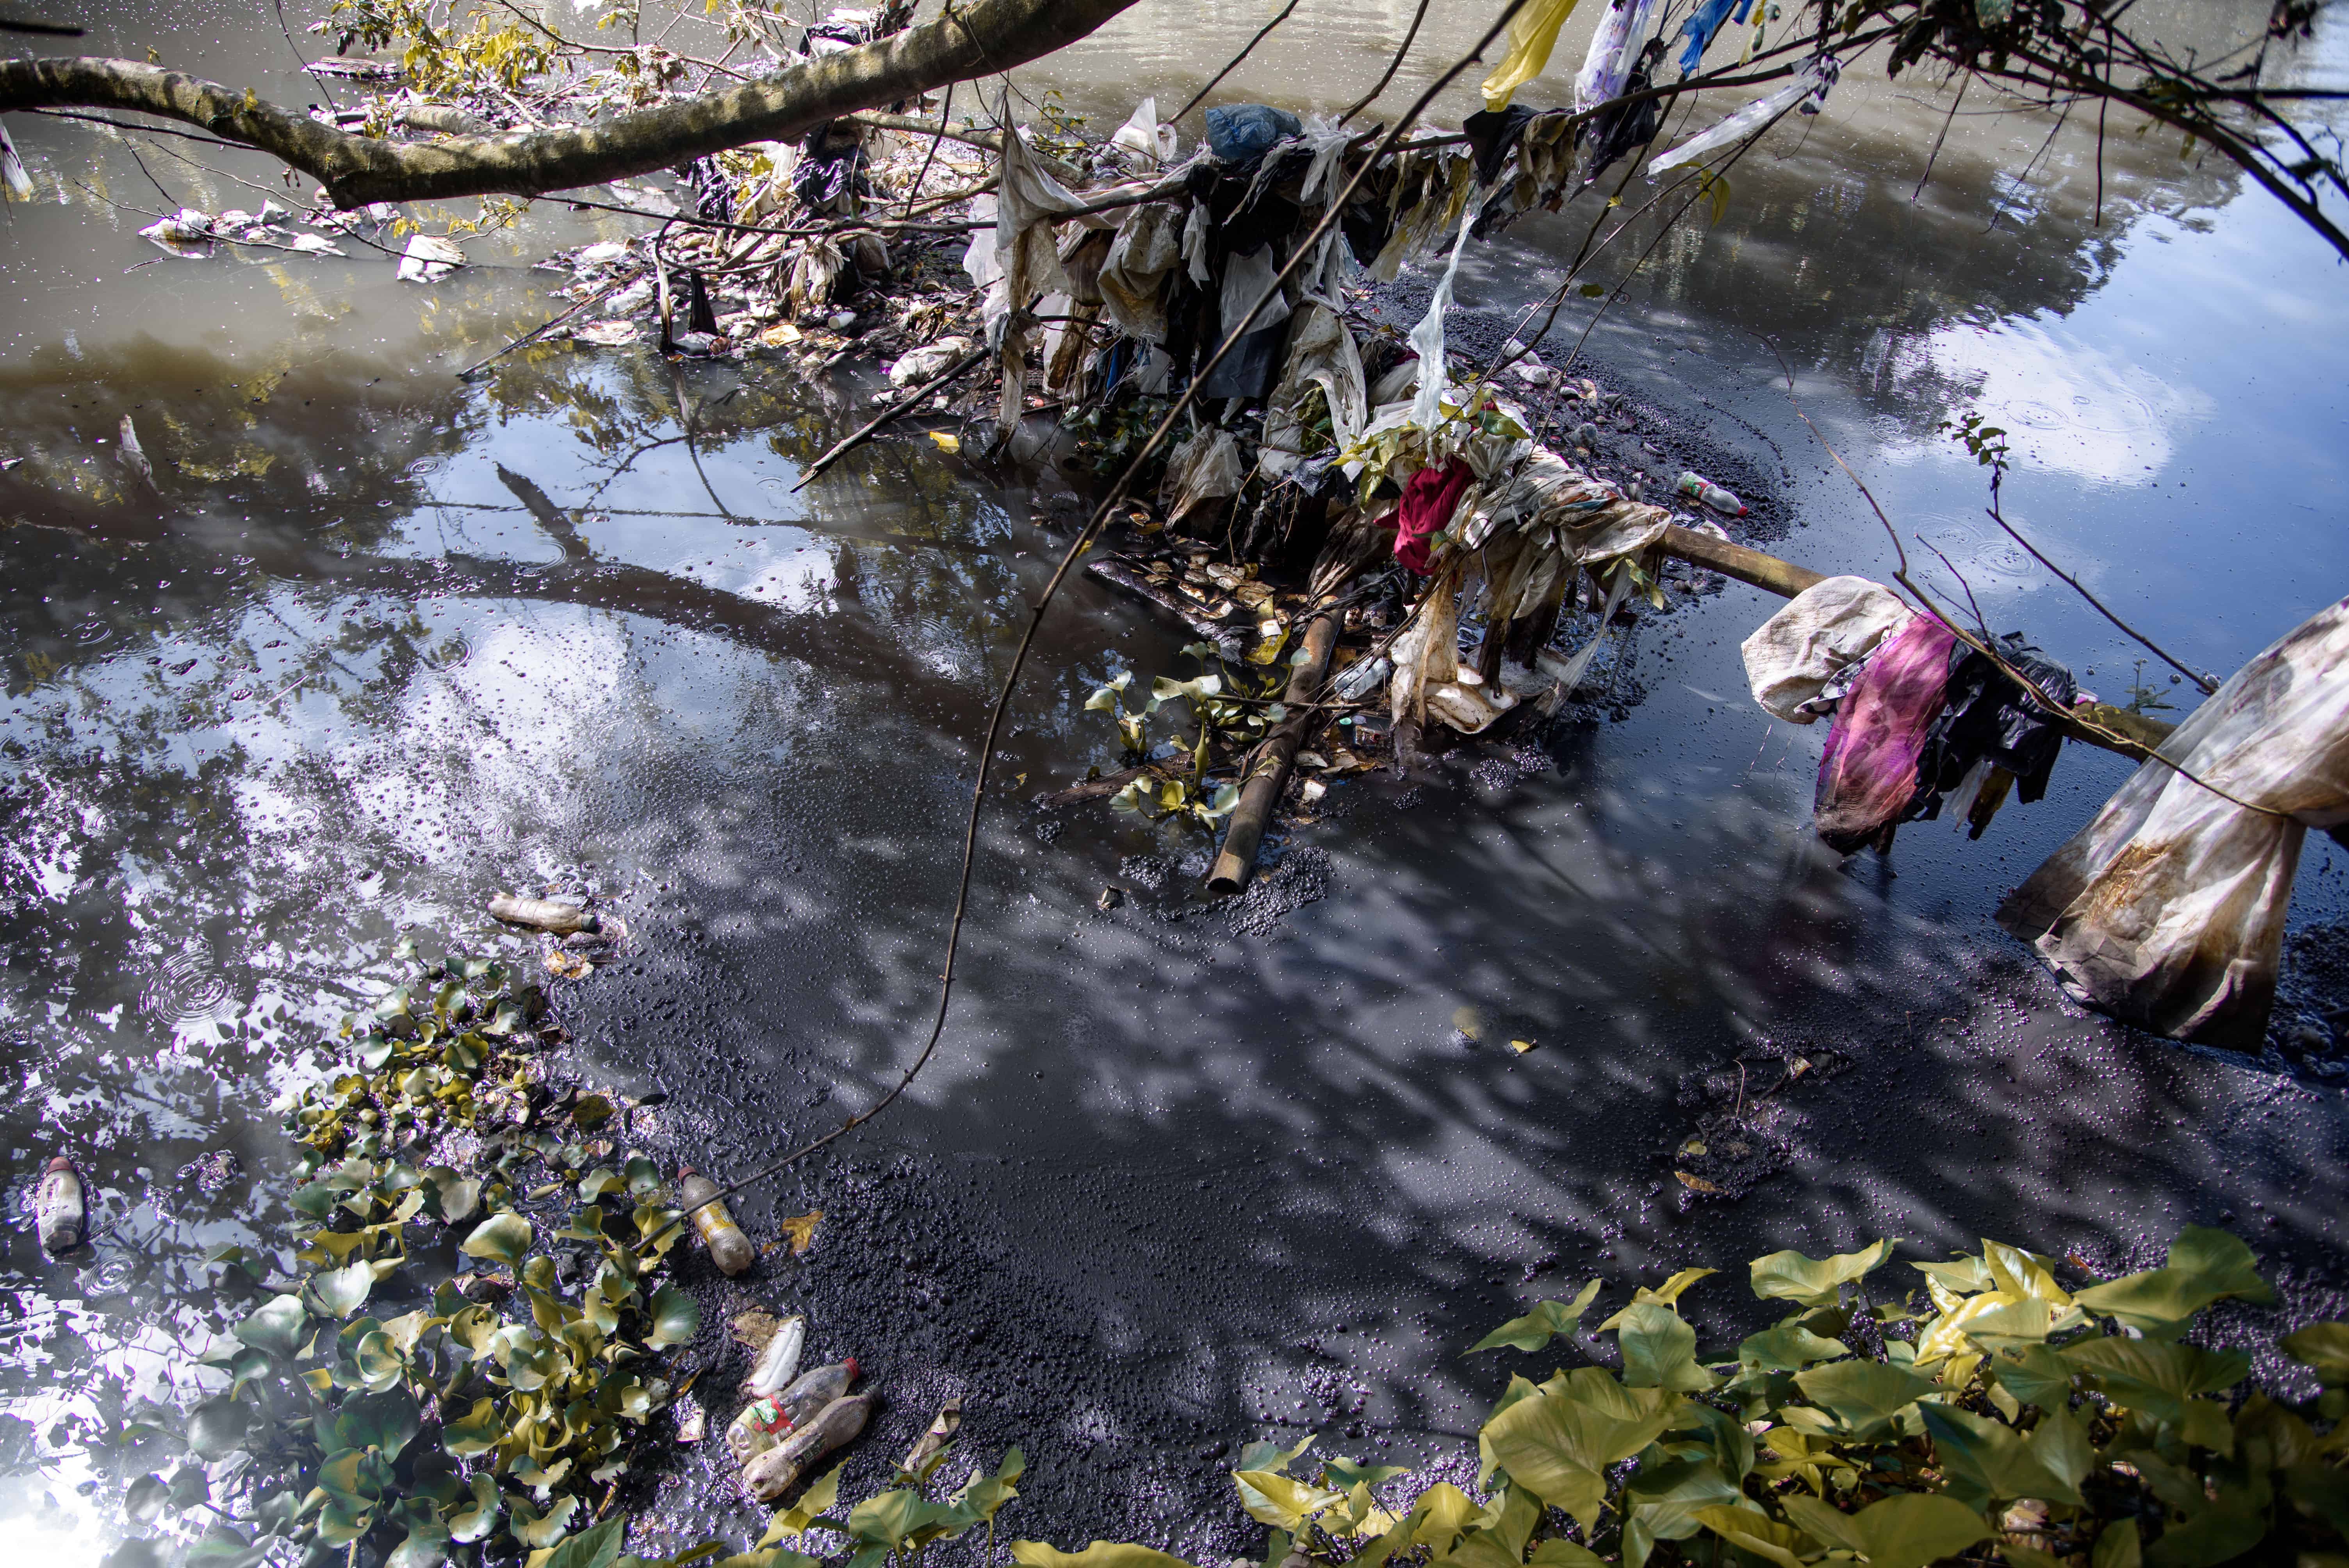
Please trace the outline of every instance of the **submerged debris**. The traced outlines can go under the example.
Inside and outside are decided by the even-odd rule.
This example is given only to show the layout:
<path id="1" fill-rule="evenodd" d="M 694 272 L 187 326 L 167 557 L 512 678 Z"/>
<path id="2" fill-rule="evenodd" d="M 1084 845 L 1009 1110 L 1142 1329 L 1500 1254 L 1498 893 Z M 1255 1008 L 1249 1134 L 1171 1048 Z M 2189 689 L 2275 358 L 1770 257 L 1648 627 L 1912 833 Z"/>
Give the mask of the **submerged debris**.
<path id="1" fill-rule="evenodd" d="M 42 1248 L 54 1257 L 75 1251 L 87 1238 L 87 1206 L 84 1187 L 70 1160 L 61 1153 L 49 1160 L 36 1195 L 36 1228 Z"/>

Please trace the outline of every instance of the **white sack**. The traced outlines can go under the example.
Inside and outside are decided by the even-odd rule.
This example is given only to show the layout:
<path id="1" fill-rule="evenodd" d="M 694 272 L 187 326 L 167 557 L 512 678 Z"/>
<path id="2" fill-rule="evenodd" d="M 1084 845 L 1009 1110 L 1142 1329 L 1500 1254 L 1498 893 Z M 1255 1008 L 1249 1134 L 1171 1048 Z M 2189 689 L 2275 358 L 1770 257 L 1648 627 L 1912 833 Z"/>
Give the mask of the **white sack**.
<path id="1" fill-rule="evenodd" d="M 1835 576 L 1823 580 L 1793 599 L 1744 641 L 1740 648 L 1754 700 L 1770 714 L 1797 724 L 1811 724 L 1816 715 L 1803 708 L 1847 666 L 1862 660 L 1917 613 L 1884 586 L 1858 576 Z"/>

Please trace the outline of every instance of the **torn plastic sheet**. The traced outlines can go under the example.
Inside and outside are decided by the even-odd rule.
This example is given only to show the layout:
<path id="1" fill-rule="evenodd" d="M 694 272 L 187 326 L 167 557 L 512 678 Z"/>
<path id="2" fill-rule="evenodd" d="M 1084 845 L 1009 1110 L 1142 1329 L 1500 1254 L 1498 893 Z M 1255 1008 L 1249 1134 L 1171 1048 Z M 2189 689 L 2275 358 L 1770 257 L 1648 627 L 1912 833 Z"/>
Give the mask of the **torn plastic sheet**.
<path id="1" fill-rule="evenodd" d="M 1099 274 L 1098 284 L 1111 318 L 1126 335 L 1152 344 L 1164 343 L 1168 328 L 1164 302 L 1165 277 L 1182 262 L 1180 218 L 1171 203 L 1146 203 L 1133 210 L 1121 225 Z"/>
<path id="2" fill-rule="evenodd" d="M 1996 916 L 2008 932 L 2033 943 L 2072 995 L 2117 1018 L 2178 1039 L 2257 1051 L 2265 1037 L 2298 856 L 2308 828 L 2334 829 L 2349 822 L 2349 600 L 2328 606 L 2244 665 L 2186 719 L 2085 826 L 2007 899 Z"/>
<path id="3" fill-rule="evenodd" d="M 1411 417 L 1412 422 L 1423 429 L 1433 429 L 1440 418 L 1442 395 L 1448 377 L 1444 317 L 1451 304 L 1455 279 L 1472 223 L 1464 211 L 1457 237 L 1445 269 L 1432 297 L 1428 310 L 1408 336 L 1408 342 L 1416 354 L 1421 369 Z M 1471 211 L 1476 203 L 1473 201 L 1466 205 Z"/>
<path id="4" fill-rule="evenodd" d="M 1516 89 L 1543 73 L 1563 25 L 1575 7 L 1577 0 L 1529 0 L 1510 23 L 1507 33 L 1508 51 L 1502 62 L 1480 85 L 1486 110 L 1496 111 L 1506 108 Z"/>
<path id="5" fill-rule="evenodd" d="M 1330 418 L 1337 449 L 1343 451 L 1359 437 L 1369 418 L 1364 377 L 1357 346 L 1338 314 L 1320 303 L 1307 304 L 1290 335 L 1288 359 L 1268 404 L 1258 462 L 1261 470 L 1276 480 L 1293 474 L 1304 459 L 1307 435 L 1302 415 L 1312 387 L 1319 387 Z"/>
<path id="6" fill-rule="evenodd" d="M 1806 99 L 1814 112 L 1836 80 L 1839 68 L 1830 57 L 1816 57 L 1806 64 L 1790 84 L 1746 106 L 1715 126 L 1650 161 L 1645 176 L 1652 181 L 1666 171 L 1703 158 L 1723 147 L 1759 131 Z"/>
<path id="7" fill-rule="evenodd" d="M 1143 98 L 1129 119 L 1110 138 L 1113 144 L 1137 153 L 1155 164 L 1163 165 L 1173 162 L 1177 156 L 1179 142 L 1174 125 L 1162 123 L 1157 119 L 1154 97 Z"/>
<path id="8" fill-rule="evenodd" d="M 1227 336 L 1241 328 L 1244 322 L 1250 333 L 1274 326 L 1288 319 L 1292 308 L 1275 285 L 1278 269 L 1269 244 L 1248 254 L 1227 259 L 1221 289 L 1219 322 L 1222 333 Z M 1249 320 L 1249 313 L 1263 300 L 1263 308 Z"/>
<path id="9" fill-rule="evenodd" d="M 1575 84 L 1575 108 L 1578 112 L 1590 110 L 1619 96 L 1644 44 L 1659 0 L 1616 0 L 1597 28 Z"/>
<path id="10" fill-rule="evenodd" d="M 1607 640 L 1613 618 L 1627 597 L 1634 577 L 1629 560 L 1622 560 L 1613 569 L 1612 579 L 1599 619 L 1599 632 L 1569 659 L 1561 659 L 1545 650 L 1537 656 L 1537 667 L 1557 681 L 1557 694 L 1561 699 L 1573 694 L 1579 685 L 1600 645 Z"/>
<path id="11" fill-rule="evenodd" d="M 1161 498 L 1169 507 L 1166 521 L 1170 527 L 1207 500 L 1237 495 L 1245 478 L 1236 439 L 1230 432 L 1205 425 L 1170 456 L 1166 476 L 1161 489 Z"/>

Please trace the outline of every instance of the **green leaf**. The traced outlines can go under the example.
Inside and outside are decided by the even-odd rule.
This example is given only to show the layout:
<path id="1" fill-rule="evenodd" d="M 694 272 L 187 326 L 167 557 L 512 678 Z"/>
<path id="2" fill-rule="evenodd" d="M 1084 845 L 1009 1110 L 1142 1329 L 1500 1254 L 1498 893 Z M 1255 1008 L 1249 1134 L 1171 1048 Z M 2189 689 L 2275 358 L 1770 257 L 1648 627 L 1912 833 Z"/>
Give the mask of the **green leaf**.
<path id="1" fill-rule="evenodd" d="M 1804 1532 L 1832 1547 L 1841 1547 L 1867 1557 L 1870 1568 L 1922 1568 L 1989 1538 L 1992 1532 L 1980 1515 L 1948 1497 L 1921 1493 L 1897 1494 L 1848 1516 L 1826 1503 L 1795 1491 L 1778 1499 L 1790 1519 Z"/>
<path id="2" fill-rule="evenodd" d="M 1191 1568 L 1183 1559 L 1144 1546 L 1096 1540 L 1081 1553 L 1064 1553 L 1044 1542 L 1019 1540 L 1011 1543 L 1011 1558 L 1027 1568 Z"/>
<path id="3" fill-rule="evenodd" d="M 1268 1470 L 1239 1470 L 1232 1472 L 1242 1506 L 1252 1517 L 1278 1530 L 1296 1531 L 1307 1521 L 1345 1500 L 1345 1493 Z"/>
<path id="4" fill-rule="evenodd" d="M 786 1539 L 797 1539 L 836 1503 L 841 1479 L 845 1468 L 845 1460 L 808 1486 L 795 1504 L 774 1514 L 766 1532 L 755 1545 L 761 1549 Z"/>
<path id="5" fill-rule="evenodd" d="M 690 1341 L 700 1330 L 700 1308 L 697 1299 L 666 1282 L 655 1293 L 648 1305 L 652 1322 L 646 1335 L 646 1344 L 657 1351 Z"/>
<path id="6" fill-rule="evenodd" d="M 518 1266 L 528 1252 L 533 1233 L 531 1222 L 520 1214 L 509 1212 L 487 1218 L 470 1233 L 460 1248 L 466 1255 L 503 1264 L 511 1267 Z"/>
<path id="7" fill-rule="evenodd" d="M 2280 1343 L 2284 1351 L 2294 1359 L 2313 1367 L 2323 1384 L 2329 1388 L 2349 1384 L 2349 1323 L 2328 1321 L 2313 1324 L 2284 1336 Z"/>
<path id="8" fill-rule="evenodd" d="M 2263 1512 L 2242 1489 L 2227 1486 L 2217 1500 L 2184 1522 L 2168 1527 L 2143 1554 L 2148 1568 L 2206 1568 L 2234 1561 L 2260 1544 L 2268 1533 L 2268 1523 Z"/>
<path id="9" fill-rule="evenodd" d="M 1653 1540 L 1682 1540 L 1697 1534 L 1702 1525 L 1698 1514 L 1713 1506 L 1733 1506 L 1743 1498 L 1739 1488 L 1724 1476 L 1716 1461 L 1710 1455 L 1657 1464 L 1643 1460 L 1641 1468 L 1626 1485 L 1623 1502 L 1628 1514 L 1644 1527 Z"/>
<path id="10" fill-rule="evenodd" d="M 423 1171 L 424 1190 L 427 1194 L 425 1207 L 433 1216 L 447 1223 L 461 1222 L 478 1211 L 481 1184 L 479 1181 L 463 1178 L 450 1167 L 435 1165 Z"/>
<path id="11" fill-rule="evenodd" d="M 2261 1304 L 2272 1303 L 2273 1293 L 2258 1273 L 2256 1258 L 2243 1242 L 2227 1232 L 2189 1225 L 2171 1244 L 2167 1265 L 2077 1292 L 2075 1300 L 2088 1310 L 2113 1316 L 2153 1338 L 2173 1339 L 2189 1326 L 2196 1315 L 2218 1300 L 2236 1297 Z"/>
<path id="12" fill-rule="evenodd" d="M 460 1507 L 449 1517 L 448 1523 L 451 1540 L 471 1545 L 485 1539 L 494 1528 L 501 1510 L 501 1498 L 493 1480 L 486 1474 L 476 1474 L 471 1478 L 471 1502 L 470 1507 Z"/>
<path id="13" fill-rule="evenodd" d="M 342 1319 L 349 1318 L 367 1300 L 377 1279 L 373 1265 L 363 1259 L 342 1268 L 321 1271 L 312 1276 L 309 1284 L 312 1296 L 325 1315 Z"/>
<path id="14" fill-rule="evenodd" d="M 1695 1330 L 1670 1306 L 1651 1302 L 1633 1304 L 1618 1315 L 1619 1340 L 1624 1360 L 1623 1382 L 1627 1387 L 1668 1388 L 1685 1393 L 1711 1390 L 1715 1380 L 1694 1358 Z"/>
<path id="15" fill-rule="evenodd" d="M 1802 1532 L 1781 1523 L 1748 1507 L 1715 1506 L 1698 1510 L 1695 1515 L 1700 1523 L 1733 1545 L 1783 1568 L 1805 1568 L 1801 1550 L 1813 1544 Z"/>
<path id="16" fill-rule="evenodd" d="M 273 1297 L 234 1326 L 232 1332 L 238 1340 L 281 1359 L 293 1359 L 303 1341 L 309 1316 L 301 1301 L 295 1295 L 283 1295 Z"/>
<path id="17" fill-rule="evenodd" d="M 1934 1379 L 1894 1365 L 1855 1359 L 1814 1367 L 1796 1376 L 1795 1383 L 1808 1400 L 1835 1418 L 1843 1426 L 1847 1437 L 1870 1441 L 1890 1433 L 1897 1412 L 1940 1387 Z"/>
<path id="18" fill-rule="evenodd" d="M 191 1546 L 181 1562 L 181 1568 L 257 1568 L 270 1555 L 268 1547 L 254 1547 L 242 1532 L 224 1525 L 215 1524 L 196 1542 Z"/>
<path id="19" fill-rule="evenodd" d="M 1991 1501 L 2029 1498 L 2074 1506 L 2085 1506 L 2077 1485 L 2095 1460 L 2085 1430 L 2067 1409 L 2049 1410 L 2028 1438 L 2000 1422 L 1942 1404 L 1919 1406 L 1928 1434 L 1932 1438 L 1938 1462 L 1951 1480 L 1951 1493 L 1967 1492 L 1961 1500 L 1982 1508 Z"/>
<path id="20" fill-rule="evenodd" d="M 1997 1383 L 2020 1401 L 2052 1410 L 2066 1404 L 2072 1392 L 2075 1367 L 2055 1349 L 2043 1344 L 2002 1345 L 1989 1358 L 1988 1366 Z"/>
<path id="21" fill-rule="evenodd" d="M 578 1097 L 573 1103 L 570 1113 L 574 1124 L 585 1131 L 593 1131 L 610 1119 L 616 1109 L 608 1097 L 601 1094 L 586 1094 Z"/>
<path id="22" fill-rule="evenodd" d="M 2111 1337 L 2086 1340 L 2065 1347 L 2061 1353 L 2066 1362 L 2095 1377 L 2098 1387 L 2115 1404 L 2141 1412 L 2158 1422 L 2177 1427 L 2187 1419 L 2185 1402 L 2195 1395 L 2216 1392 L 2233 1387 L 2250 1373 L 2250 1358 L 2243 1351 Z"/>
<path id="23" fill-rule="evenodd" d="M 372 1392 L 387 1389 L 398 1381 L 405 1371 L 405 1359 L 389 1336 L 378 1329 L 365 1336 L 356 1346 L 353 1360 L 363 1387 Z"/>
<path id="24" fill-rule="evenodd" d="M 516 1493 L 506 1500 L 509 1515 L 508 1533 L 527 1548 L 552 1547 L 566 1535 L 569 1522 L 580 1501 L 575 1496 L 557 1493 L 543 1513 L 533 1507 L 527 1499 Z"/>
<path id="25" fill-rule="evenodd" d="M 477 1456 L 495 1447 L 502 1432 L 502 1425 L 492 1398 L 482 1398 L 475 1400 L 468 1414 L 461 1418 L 443 1424 L 441 1437 L 442 1447 L 450 1453 L 461 1458 Z"/>
<path id="26" fill-rule="evenodd" d="M 625 1163 L 623 1172 L 628 1192 L 639 1202 L 649 1199 L 660 1191 L 663 1182 L 658 1169 L 651 1160 L 642 1155 L 629 1157 Z"/>
<path id="27" fill-rule="evenodd" d="M 1506 1346 L 1526 1352 L 1540 1351 L 1554 1336 L 1573 1333 L 1578 1328 L 1579 1321 L 1602 1287 L 1602 1280 L 1593 1277 L 1569 1304 L 1548 1299 L 1537 1303 L 1530 1313 L 1503 1325 L 1469 1348 L 1469 1355 Z"/>
<path id="28" fill-rule="evenodd" d="M 542 1568 L 611 1568 L 619 1556 L 624 1542 L 626 1519 L 616 1516 L 565 1540 L 555 1549 Z"/>
<path id="29" fill-rule="evenodd" d="M 190 1448 L 206 1460 L 218 1460 L 241 1449 L 254 1415 L 253 1408 L 222 1395 L 199 1403 L 190 1411 L 186 1435 Z"/>
<path id="30" fill-rule="evenodd" d="M 327 1423 L 327 1433 L 340 1448 L 357 1450 L 374 1449 L 388 1460 L 398 1457 L 421 1429 L 421 1414 L 415 1398 L 402 1387 L 347 1400 Z"/>
<path id="31" fill-rule="evenodd" d="M 406 1538 L 385 1557 L 383 1568 L 438 1568 L 447 1561 L 451 1538 L 448 1528 L 438 1521 L 411 1524 Z"/>
<path id="32" fill-rule="evenodd" d="M 1815 1363 L 1850 1355 L 1849 1347 L 1840 1340 L 1824 1337 L 1793 1321 L 1753 1336 L 1741 1342 L 1738 1354 L 1741 1366 L 1755 1370 L 1799 1371 Z"/>
<path id="33" fill-rule="evenodd" d="M 144 1525 L 152 1523 L 161 1513 L 169 1496 L 170 1487 L 159 1474 L 150 1473 L 134 1480 L 126 1491 L 123 1504 L 124 1512 L 134 1523 Z"/>
<path id="34" fill-rule="evenodd" d="M 1894 1241 L 1885 1238 L 1856 1253 L 1815 1261 L 1795 1251 L 1783 1251 L 1751 1261 L 1752 1287 L 1756 1296 L 1764 1299 L 1788 1299 L 1811 1307 L 1832 1306 L 1838 1301 L 1839 1285 L 1859 1280 L 1889 1259 Z"/>
<path id="35" fill-rule="evenodd" d="M 2134 1519 L 2122 1519 L 2109 1524 L 2097 1535 L 2092 1557 L 2092 1568 L 2140 1568 L 2143 1560 L 2141 1537 Z"/>
<path id="36" fill-rule="evenodd" d="M 858 1503 L 849 1515 L 848 1533 L 860 1543 L 895 1549 L 907 1538 L 945 1519 L 949 1511 L 946 1505 L 929 1501 L 916 1490 L 906 1488 L 883 1491 Z"/>
<path id="37" fill-rule="evenodd" d="M 1602 1367 L 1577 1368 L 1534 1396 L 1521 1399 L 1489 1420 L 1480 1435 L 1480 1448 L 1514 1480 L 1547 1501 L 1576 1516 L 1587 1532 L 1594 1524 L 1607 1491 L 1606 1467 L 1638 1453 L 1658 1436 L 1677 1414 L 1682 1399 L 1666 1388 L 1627 1389 Z"/>

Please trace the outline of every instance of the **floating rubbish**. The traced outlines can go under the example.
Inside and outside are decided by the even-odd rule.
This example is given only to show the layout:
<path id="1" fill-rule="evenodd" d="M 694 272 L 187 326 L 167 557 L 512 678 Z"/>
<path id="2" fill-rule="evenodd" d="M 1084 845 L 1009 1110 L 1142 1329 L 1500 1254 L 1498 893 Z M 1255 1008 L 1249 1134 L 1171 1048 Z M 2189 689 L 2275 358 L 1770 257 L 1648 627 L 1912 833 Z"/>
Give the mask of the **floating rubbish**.
<path id="1" fill-rule="evenodd" d="M 876 1401 L 870 1394 L 834 1400 L 812 1420 L 777 1446 L 757 1456 L 743 1469 L 741 1479 L 746 1490 L 759 1501 L 771 1501 L 782 1496 L 812 1465 L 855 1439 L 863 1430 Z"/>
<path id="2" fill-rule="evenodd" d="M 302 253 L 324 256 L 346 257 L 347 253 L 321 236 L 309 233 L 294 235 L 289 242 L 292 249 Z"/>
<path id="3" fill-rule="evenodd" d="M 564 936 L 575 932 L 598 930 L 601 923 L 595 914 L 576 905 L 554 900 L 522 897 L 502 893 L 493 895 L 488 903 L 488 913 L 499 920 Z"/>
<path id="4" fill-rule="evenodd" d="M 729 1427 L 725 1440 L 738 1462 L 745 1463 L 785 1440 L 815 1416 L 846 1395 L 859 1372 L 854 1357 L 808 1371 L 781 1389 L 747 1404 Z"/>
<path id="5" fill-rule="evenodd" d="M 698 1400 L 688 1394 L 678 1396 L 672 1404 L 676 1423 L 676 1441 L 681 1444 L 696 1444 L 706 1439 L 707 1419 L 706 1413 Z"/>
<path id="6" fill-rule="evenodd" d="M 151 490 L 156 488 L 150 463 L 139 441 L 132 417 L 127 414 L 122 417 L 119 428 L 119 456 L 125 467 Z"/>
<path id="7" fill-rule="evenodd" d="M 729 1276 L 739 1275 L 750 1267 L 757 1254 L 754 1247 L 721 1201 L 715 1201 L 719 1188 L 707 1178 L 688 1171 L 681 1172 L 678 1192 L 682 1202 L 692 1205 L 691 1221 L 717 1266 Z"/>
<path id="8" fill-rule="evenodd" d="M 1363 660 L 1350 666 L 1339 676 L 1333 686 L 1334 695 L 1341 701 L 1350 702 L 1359 701 L 1385 684 L 1392 675 L 1393 665 L 1391 658 L 1381 655 L 1374 658 Z"/>
<path id="9" fill-rule="evenodd" d="M 435 283 L 466 263 L 465 253 L 455 242 L 445 237 L 419 232 L 410 235 L 395 273 L 400 282 Z"/>
<path id="10" fill-rule="evenodd" d="M 796 1376 L 805 1340 L 805 1320 L 796 1315 L 782 1321 L 760 1355 L 743 1386 L 743 1391 L 751 1398 L 761 1398 L 780 1391 Z"/>
<path id="11" fill-rule="evenodd" d="M 83 1185 L 70 1161 L 61 1153 L 49 1160 L 37 1191 L 36 1204 L 36 1229 L 41 1246 L 53 1256 L 67 1253 L 81 1245 L 87 1236 L 87 1207 Z"/>
<path id="12" fill-rule="evenodd" d="M 640 340 L 640 330 L 635 322 L 627 320 L 603 320 L 590 323 L 573 333 L 574 342 L 598 347 L 618 347 L 630 346 Z"/>
<path id="13" fill-rule="evenodd" d="M 1698 500 L 1715 511 L 1730 516 L 1744 517 L 1748 510 L 1745 504 L 1733 493 L 1692 471 L 1683 471 L 1677 480 L 1675 489 L 1678 493 Z"/>
<path id="14" fill-rule="evenodd" d="M 917 1476 L 945 1448 L 958 1430 L 962 1418 L 962 1398 L 956 1395 L 944 1401 L 933 1421 L 907 1453 L 900 1467 L 902 1472 Z"/>
<path id="15" fill-rule="evenodd" d="M 174 215 L 164 218 L 139 232 L 140 235 L 172 254 L 185 258 L 199 258 L 212 255 L 214 234 L 212 218 L 198 210 L 183 207 Z"/>
<path id="16" fill-rule="evenodd" d="M 678 353 L 694 357 L 710 357 L 721 353 L 726 346 L 725 340 L 712 334 L 698 332 L 688 332 L 673 335 L 670 346 Z"/>
<path id="17" fill-rule="evenodd" d="M 843 309 L 832 313 L 826 319 L 826 325 L 833 332 L 844 333 L 855 325 L 858 314 L 852 310 Z"/>
<path id="18" fill-rule="evenodd" d="M 1096 902 L 1097 908 L 1104 913 L 1112 911 L 1121 906 L 1124 900 L 1124 891 L 1121 887 L 1111 885 L 1102 889 Z"/>
<path id="19" fill-rule="evenodd" d="M 950 335 L 925 346 L 911 350 L 886 366 L 885 374 L 891 385 L 901 389 L 929 381 L 968 355 L 973 346 L 969 337 Z"/>

